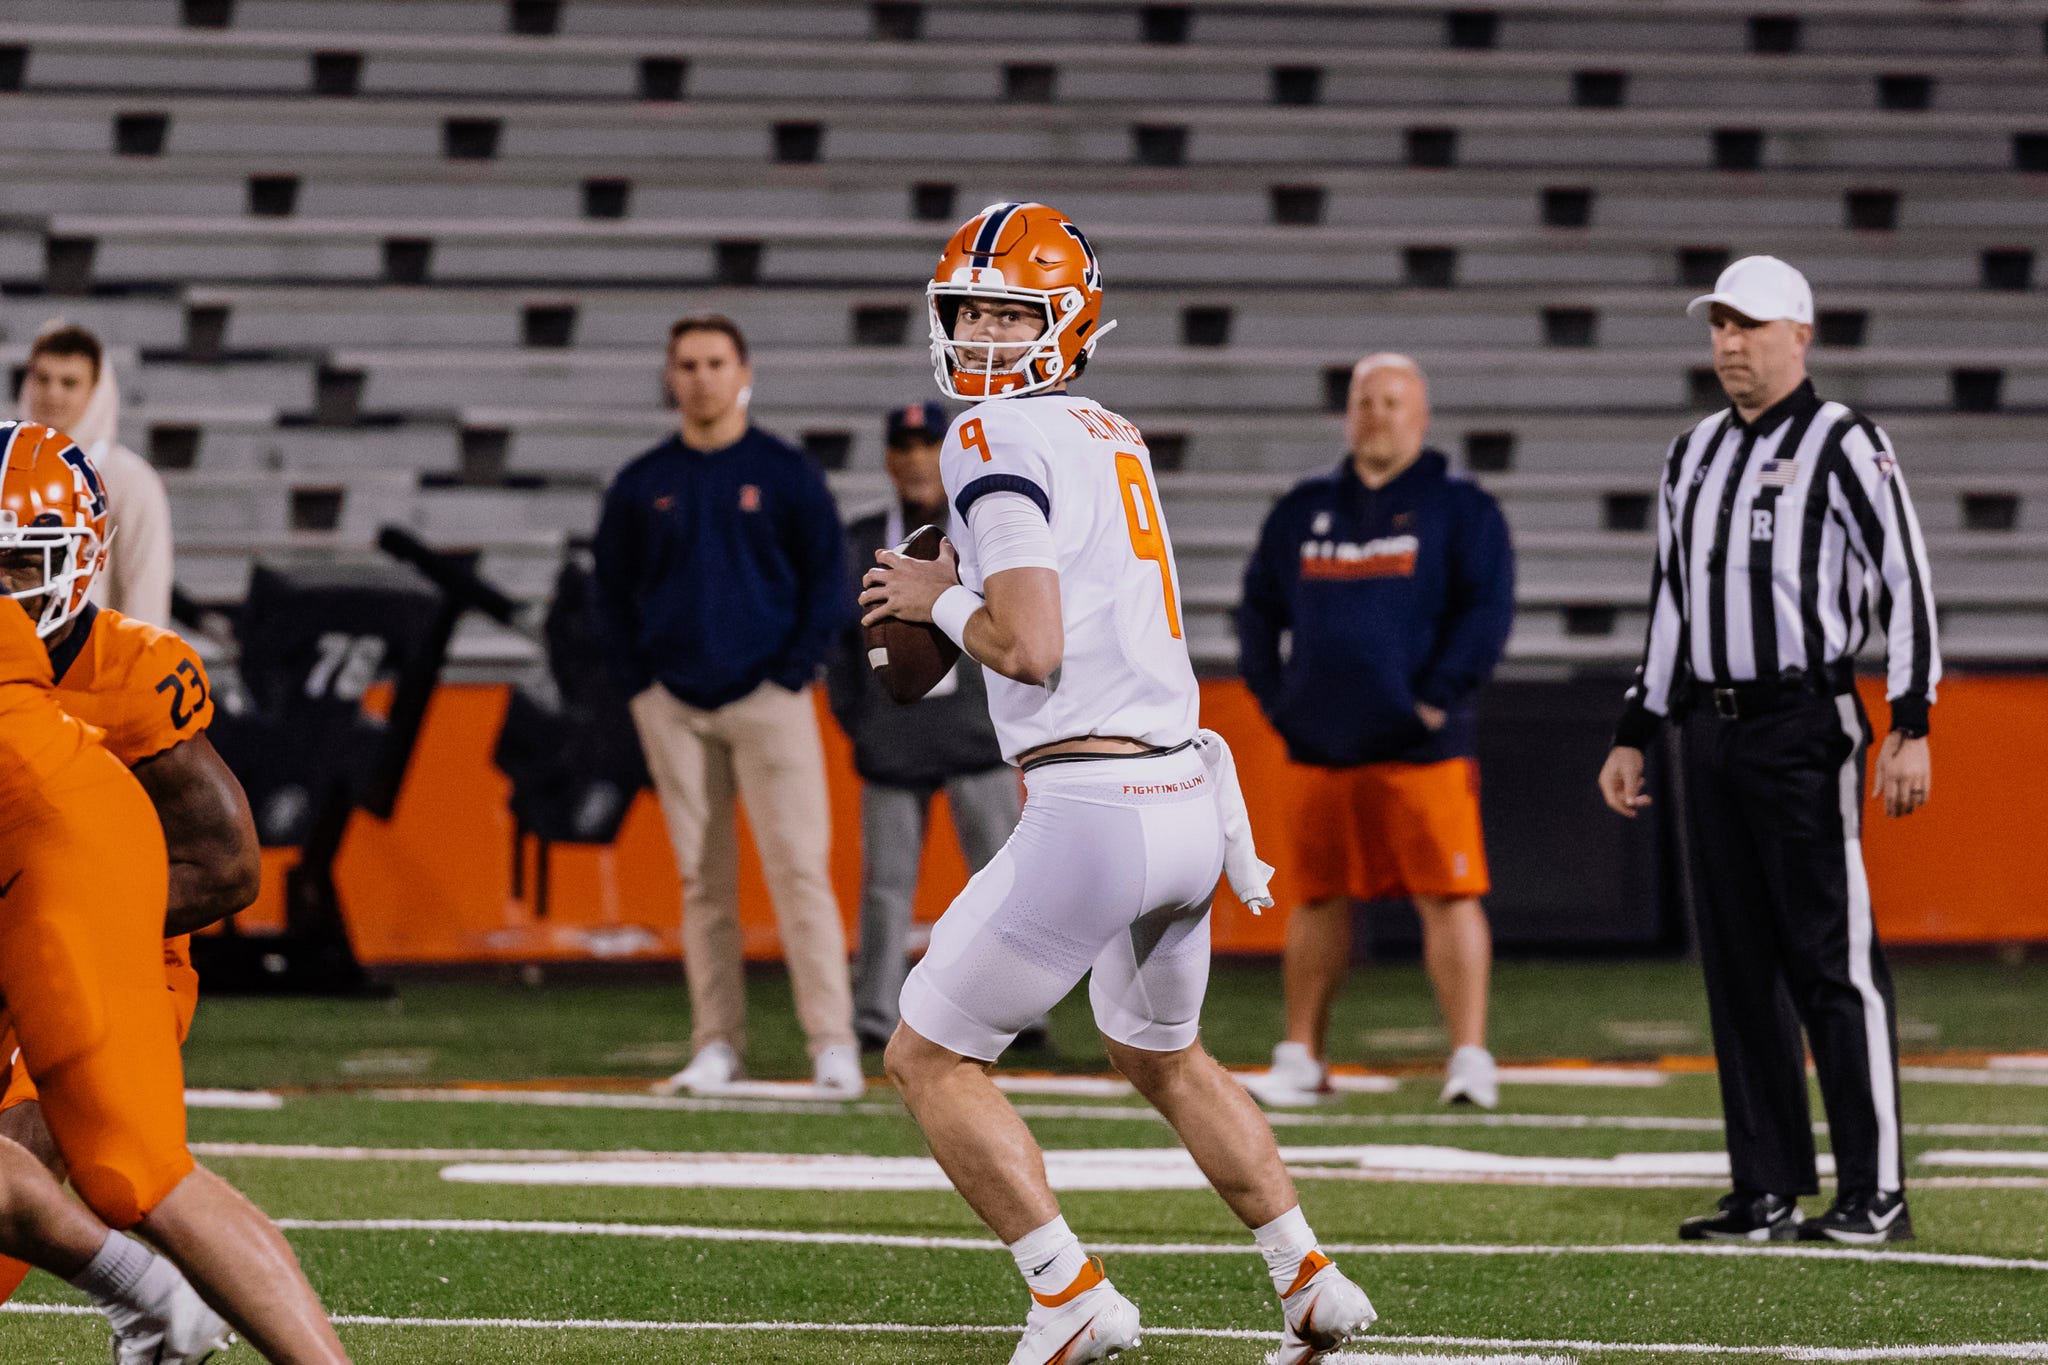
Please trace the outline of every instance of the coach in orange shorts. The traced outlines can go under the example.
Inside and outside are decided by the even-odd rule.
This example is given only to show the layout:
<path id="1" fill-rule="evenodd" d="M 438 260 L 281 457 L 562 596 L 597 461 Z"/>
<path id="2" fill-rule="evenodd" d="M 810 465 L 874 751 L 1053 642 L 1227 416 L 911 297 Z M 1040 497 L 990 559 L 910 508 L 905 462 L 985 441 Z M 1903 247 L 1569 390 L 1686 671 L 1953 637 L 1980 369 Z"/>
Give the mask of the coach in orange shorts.
<path id="1" fill-rule="evenodd" d="M 1493 499 L 1473 483 L 1450 476 L 1447 458 L 1423 445 L 1430 414 L 1424 377 L 1406 356 L 1366 356 L 1353 370 L 1345 416 L 1350 454 L 1335 470 L 1301 481 L 1271 511 L 1246 574 L 1238 620 L 1242 674 L 1295 760 L 1292 874 L 1301 897 L 1288 922 L 1284 972 L 1288 1035 L 1254 1090 L 1271 1103 L 1309 1102 L 1330 1089 L 1323 1053 L 1330 1008 L 1349 967 L 1351 901 L 1408 896 L 1421 916 L 1426 963 L 1453 1046 L 1444 1098 L 1494 1106 L 1498 1083 L 1484 1037 L 1492 939 L 1479 899 L 1489 888 L 1478 803 L 1474 698 L 1500 659 L 1513 619 L 1513 556 L 1505 521 Z"/>

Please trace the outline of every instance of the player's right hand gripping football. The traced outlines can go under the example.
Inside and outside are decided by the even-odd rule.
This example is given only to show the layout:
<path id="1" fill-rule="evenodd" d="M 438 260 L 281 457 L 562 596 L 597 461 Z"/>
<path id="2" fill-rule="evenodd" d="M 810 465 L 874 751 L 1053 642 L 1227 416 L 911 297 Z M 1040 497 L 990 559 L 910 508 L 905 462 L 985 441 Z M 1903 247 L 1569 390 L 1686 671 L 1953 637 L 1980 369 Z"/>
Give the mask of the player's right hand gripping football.
<path id="1" fill-rule="evenodd" d="M 859 601 L 866 610 L 860 625 L 865 627 L 885 618 L 924 623 L 930 622 L 933 603 L 949 588 L 959 585 L 957 552 L 950 539 L 942 540 L 938 557 L 932 560 L 913 559 L 886 548 L 876 551 L 878 566 L 867 571 Z"/>

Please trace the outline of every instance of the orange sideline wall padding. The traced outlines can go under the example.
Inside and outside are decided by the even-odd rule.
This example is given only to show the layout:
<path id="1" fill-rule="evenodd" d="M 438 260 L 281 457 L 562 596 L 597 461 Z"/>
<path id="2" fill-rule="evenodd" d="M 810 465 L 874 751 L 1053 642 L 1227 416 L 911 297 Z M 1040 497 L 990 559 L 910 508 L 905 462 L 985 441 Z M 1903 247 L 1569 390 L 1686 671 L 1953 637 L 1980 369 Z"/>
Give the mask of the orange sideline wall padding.
<path id="1" fill-rule="evenodd" d="M 431 703 L 412 773 L 391 822 L 357 816 L 336 870 L 358 952 L 370 963 L 676 957 L 682 898 L 656 801 L 643 793 L 612 849 L 558 846 L 553 854 L 550 914 L 535 915 L 530 874 L 524 900 L 512 896 L 512 829 L 506 781 L 489 762 L 508 696 L 503 686 L 446 686 Z M 1874 802 L 1866 802 L 1866 850 L 1880 931 L 1891 942 L 1948 943 L 2048 939 L 2048 899 L 2037 895 L 2032 860 L 2038 855 L 2045 799 L 2025 784 L 2026 774 L 2048 771 L 2048 678 L 1966 678 L 1945 683 L 1935 714 L 1933 800 L 1910 820 L 1888 821 Z M 1280 866 L 1273 886 L 1281 908 L 1291 903 L 1283 822 L 1291 776 L 1283 750 L 1241 682 L 1203 683 L 1203 721 L 1230 740 L 1266 860 Z M 859 789 L 848 744 L 819 699 L 827 753 L 833 826 L 832 874 L 851 939 L 859 908 Z M 936 804 L 917 907 L 919 920 L 934 921 L 968 876 L 941 799 Z M 1224 887 L 1218 898 L 1213 937 L 1218 952 L 1276 952 L 1282 941 L 1281 915 L 1252 916 Z M 773 915 L 750 839 L 743 839 L 742 917 L 747 955 L 771 959 L 780 953 Z M 264 896 L 242 919 L 252 931 L 280 922 L 283 876 L 295 854 L 266 853 Z M 1591 771 L 1558 774 L 1558 800 L 1596 801 Z M 1886 717 L 1880 686 L 1866 682 L 1865 699 L 1880 730 Z"/>

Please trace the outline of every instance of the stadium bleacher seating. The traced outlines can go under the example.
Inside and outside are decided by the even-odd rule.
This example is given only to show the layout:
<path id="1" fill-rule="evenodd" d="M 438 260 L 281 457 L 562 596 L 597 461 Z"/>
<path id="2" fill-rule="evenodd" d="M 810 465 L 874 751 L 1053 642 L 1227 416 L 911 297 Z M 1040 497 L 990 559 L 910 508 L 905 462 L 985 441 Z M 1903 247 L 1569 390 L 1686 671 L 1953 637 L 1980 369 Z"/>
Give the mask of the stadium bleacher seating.
<path id="1" fill-rule="evenodd" d="M 664 431 L 658 357 L 667 322 L 685 312 L 728 311 L 754 338 L 758 418 L 826 460 L 849 513 L 880 501 L 880 409 L 930 392 L 921 285 L 947 230 L 986 201 L 1043 198 L 1089 226 L 1121 326 L 1085 387 L 1153 436 L 1201 664 L 1228 668 L 1238 573 L 1266 503 L 1294 478 L 1338 458 L 1332 388 L 1365 350 L 1407 350 L 1431 375 L 1438 443 L 1503 499 L 1522 553 L 1517 666 L 1614 665 L 1639 647 L 1656 453 L 1714 394 L 1702 335 L 1681 310 L 1731 256 L 1768 250 L 1808 272 L 1822 313 L 1813 366 L 1823 393 L 1867 408 L 1895 437 L 1930 536 L 1950 658 L 2048 660 L 2048 313 L 2036 260 L 2048 246 L 2048 4 L 2040 0 L 1807 0 L 1791 12 L 1736 0 L 1459 0 L 1457 6 L 1056 0 L 755 4 L 715 0 L 0 0 L 0 362 L 18 368 L 36 326 L 58 315 L 100 331 L 124 374 L 126 438 L 166 470 L 178 523 L 181 583 L 202 601 L 236 600 L 254 560 L 366 553 L 381 523 L 483 552 L 483 571 L 534 601 L 554 582 L 564 538 L 588 531 L 609 473 Z M 535 646 L 495 625 L 472 624 L 458 645 L 472 677 L 533 664 Z"/>

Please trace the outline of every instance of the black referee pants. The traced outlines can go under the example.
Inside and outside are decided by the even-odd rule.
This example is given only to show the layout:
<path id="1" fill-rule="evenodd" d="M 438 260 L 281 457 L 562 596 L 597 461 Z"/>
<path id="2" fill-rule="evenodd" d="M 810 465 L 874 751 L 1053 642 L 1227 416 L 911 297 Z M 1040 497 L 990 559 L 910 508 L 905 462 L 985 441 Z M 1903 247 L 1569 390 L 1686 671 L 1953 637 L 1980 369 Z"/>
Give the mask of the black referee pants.
<path id="1" fill-rule="evenodd" d="M 1829 1122 L 1841 1193 L 1902 1189 L 1894 990 L 1875 935 L 1860 842 L 1860 824 L 1870 727 L 1857 695 L 1787 691 L 1729 718 L 1696 703 L 1684 723 L 1683 750 L 1700 946 L 1709 1000 L 1729 1155 L 1737 1190 L 1792 1196 L 1819 1192 L 1801 1030 L 1810 1043 Z"/>

